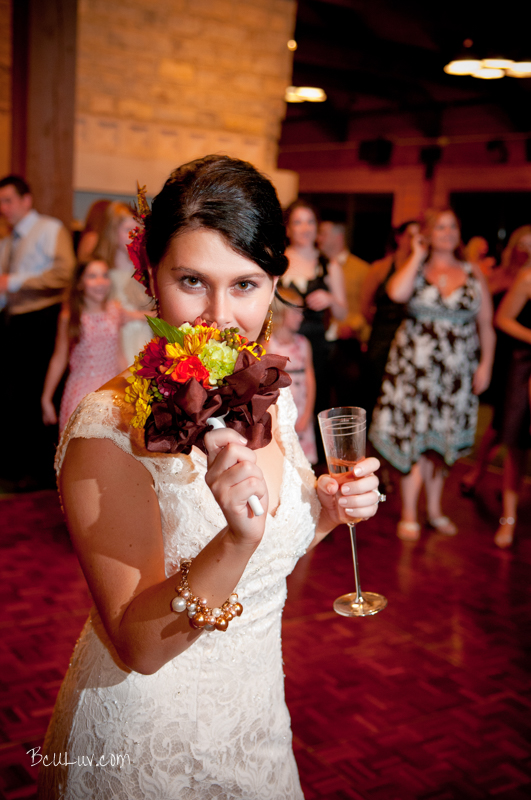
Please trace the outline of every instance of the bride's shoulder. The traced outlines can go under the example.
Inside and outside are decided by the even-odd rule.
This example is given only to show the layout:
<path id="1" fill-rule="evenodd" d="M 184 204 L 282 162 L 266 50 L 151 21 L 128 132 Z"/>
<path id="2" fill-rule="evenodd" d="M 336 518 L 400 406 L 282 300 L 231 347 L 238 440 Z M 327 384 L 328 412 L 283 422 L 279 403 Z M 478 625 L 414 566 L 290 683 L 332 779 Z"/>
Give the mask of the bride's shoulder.
<path id="1" fill-rule="evenodd" d="M 132 405 L 126 400 L 127 379 L 131 373 L 127 370 L 111 380 L 99 389 L 85 396 L 70 418 L 63 432 L 58 450 L 58 458 L 66 451 L 69 441 L 75 438 L 109 438 L 119 444 L 121 448 L 132 454 L 141 455 L 145 450 L 143 431 L 132 426 L 131 422 L 134 412 Z"/>
<path id="2" fill-rule="evenodd" d="M 135 432 L 130 423 L 135 413 L 134 407 L 126 398 L 126 391 L 129 385 L 128 380 L 131 374 L 128 369 L 113 378 L 97 390 L 86 396 L 78 408 L 81 415 L 85 417 L 98 411 L 102 424 L 109 424 L 124 432 Z"/>

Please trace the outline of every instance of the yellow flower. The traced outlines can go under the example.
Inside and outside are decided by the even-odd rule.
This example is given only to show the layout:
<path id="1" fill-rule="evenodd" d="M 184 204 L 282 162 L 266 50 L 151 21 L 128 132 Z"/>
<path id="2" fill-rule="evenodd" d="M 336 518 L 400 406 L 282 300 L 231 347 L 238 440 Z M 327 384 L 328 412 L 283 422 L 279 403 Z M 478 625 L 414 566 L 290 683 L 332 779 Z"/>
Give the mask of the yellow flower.
<path id="1" fill-rule="evenodd" d="M 257 342 L 252 342 L 240 346 L 239 351 L 247 350 L 259 360 L 266 354 L 266 350 L 262 345 Z"/>
<path id="2" fill-rule="evenodd" d="M 184 338 L 183 345 L 176 343 L 166 344 L 166 352 L 168 356 L 173 359 L 178 360 L 194 355 L 199 356 L 207 342 L 212 338 L 219 340 L 220 336 L 219 331 L 215 328 L 203 326 L 190 326 L 189 331 L 185 333 Z"/>
<path id="3" fill-rule="evenodd" d="M 149 389 L 150 385 L 150 381 L 137 375 L 135 368 L 131 377 L 127 378 L 129 385 L 125 391 L 125 399 L 135 407 L 135 415 L 131 421 L 131 425 L 136 428 L 143 428 L 151 412 L 151 402 L 152 396 Z"/>

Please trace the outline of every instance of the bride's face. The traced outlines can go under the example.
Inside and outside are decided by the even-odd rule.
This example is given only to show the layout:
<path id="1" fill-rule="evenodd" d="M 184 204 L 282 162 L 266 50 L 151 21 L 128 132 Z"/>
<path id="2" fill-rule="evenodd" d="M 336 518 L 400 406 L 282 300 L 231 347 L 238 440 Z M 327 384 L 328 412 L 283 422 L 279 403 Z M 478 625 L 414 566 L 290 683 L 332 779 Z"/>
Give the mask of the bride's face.
<path id="1" fill-rule="evenodd" d="M 201 228 L 185 231 L 172 241 L 165 255 L 152 278 L 152 289 L 159 302 L 159 316 L 172 325 L 179 326 L 186 322 L 193 322 L 197 316 L 210 323 L 215 322 L 220 329 L 238 327 L 241 334 L 252 340 L 256 340 L 260 334 L 264 320 L 273 297 L 277 279 L 269 275 L 255 263 L 232 250 L 218 231 Z"/>

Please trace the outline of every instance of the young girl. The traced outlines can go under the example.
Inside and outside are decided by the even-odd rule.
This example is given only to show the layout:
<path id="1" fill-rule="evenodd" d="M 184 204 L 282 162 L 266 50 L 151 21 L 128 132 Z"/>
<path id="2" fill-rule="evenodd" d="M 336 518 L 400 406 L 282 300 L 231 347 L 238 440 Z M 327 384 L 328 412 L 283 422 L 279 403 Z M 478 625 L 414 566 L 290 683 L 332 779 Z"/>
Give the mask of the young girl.
<path id="1" fill-rule="evenodd" d="M 93 260 L 79 263 L 74 273 L 68 302 L 62 310 L 59 319 L 55 347 L 46 376 L 41 402 L 44 424 L 54 424 L 58 421 L 52 398 L 68 364 L 70 371 L 61 402 L 59 418 L 59 430 L 63 430 L 70 416 L 83 398 L 123 370 L 126 365 L 120 343 L 120 331 L 122 326 L 132 319 L 142 318 L 141 312 L 124 310 L 118 302 L 108 302 L 111 285 L 108 266 L 103 260 Z"/>
<path id="2" fill-rule="evenodd" d="M 268 347 L 269 351 L 289 358 L 286 370 L 292 379 L 291 389 L 298 414 L 295 426 L 303 451 L 311 464 L 317 463 L 317 456 L 313 417 L 314 411 L 316 386 L 313 366 L 311 345 L 306 337 L 298 333 L 303 317 L 303 311 L 276 300 L 274 304 L 273 331 Z M 282 295 L 285 299 L 296 304 L 299 299 L 295 292 L 283 290 Z"/>
<path id="3" fill-rule="evenodd" d="M 289 389 L 283 389 L 271 410 L 271 442 L 254 451 L 234 428 L 211 430 L 204 437 L 207 455 L 196 447 L 178 455 L 146 449 L 144 432 L 131 424 L 135 412 L 128 398 L 127 372 L 84 399 L 63 432 L 56 459 L 61 496 L 69 530 L 95 603 L 78 642 L 54 712 L 43 749 L 51 764 L 40 771 L 40 800 L 75 800 L 101 798 L 206 800 L 236 798 L 251 800 L 302 800 L 284 695 L 281 644 L 281 616 L 286 593 L 286 578 L 300 556 L 340 523 L 340 512 L 364 520 L 375 514 L 379 497 L 375 458 L 364 459 L 356 466 L 356 477 L 340 486 L 329 474 L 316 481 L 292 427 L 297 413 Z M 198 317 L 222 329 L 235 327 L 251 342 L 259 338 L 280 275 L 287 267 L 281 209 L 273 185 L 249 164 L 224 156 L 210 156 L 175 169 L 145 216 L 145 251 L 151 292 L 156 298 L 161 319 L 177 327 Z M 188 614 L 175 607 L 176 590 L 183 575 L 194 593 L 214 612 L 235 589 L 243 610 L 224 632 L 191 629 Z M 252 517 L 246 501 L 254 493 L 267 513 Z M 52 754 L 69 754 L 57 763 Z"/>
<path id="4" fill-rule="evenodd" d="M 134 267 L 129 257 L 127 247 L 130 242 L 130 232 L 136 225 L 130 206 L 120 202 L 111 202 L 106 209 L 104 226 L 93 256 L 102 259 L 109 265 L 110 270 L 109 274 L 111 282 L 111 298 L 118 301 L 125 309 L 144 312 L 139 317 L 133 318 L 124 325 L 120 335 L 121 345 L 127 365 L 133 364 L 135 357 L 152 337 L 152 332 L 145 319 L 145 314 L 150 314 L 153 305 L 145 294 L 143 286 L 136 281 L 133 276 Z"/>

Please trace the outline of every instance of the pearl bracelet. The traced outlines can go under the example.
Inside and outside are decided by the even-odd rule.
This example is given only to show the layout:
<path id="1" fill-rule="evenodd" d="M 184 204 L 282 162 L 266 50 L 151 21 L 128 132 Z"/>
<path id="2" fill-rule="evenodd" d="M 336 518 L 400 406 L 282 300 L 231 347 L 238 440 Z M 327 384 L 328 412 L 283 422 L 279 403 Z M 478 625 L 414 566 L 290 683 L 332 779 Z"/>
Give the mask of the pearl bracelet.
<path id="1" fill-rule="evenodd" d="M 238 595 L 233 592 L 221 607 L 208 608 L 206 598 L 194 596 L 191 590 L 187 579 L 192 562 L 187 560 L 180 563 L 181 583 L 176 589 L 177 595 L 171 602 L 171 607 L 174 612 L 179 613 L 187 610 L 190 626 L 195 629 L 204 629 L 209 631 L 218 630 L 223 631 L 227 630 L 229 622 L 236 616 L 241 616 L 243 609 L 242 605 L 238 602 Z"/>

